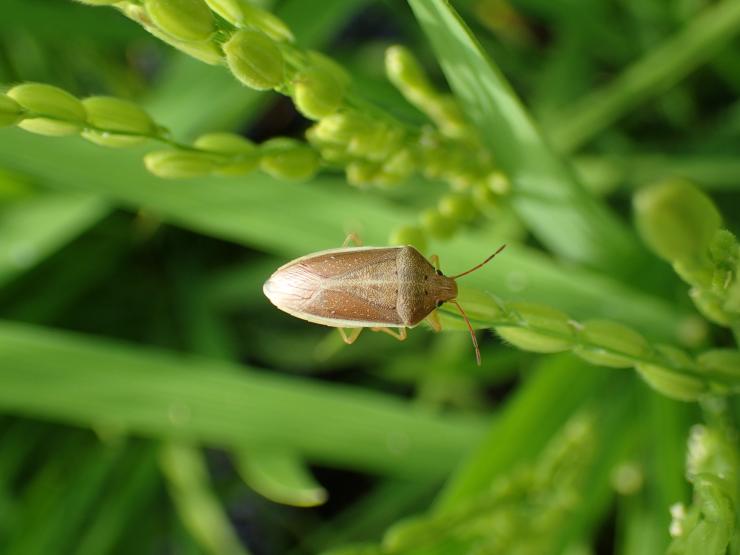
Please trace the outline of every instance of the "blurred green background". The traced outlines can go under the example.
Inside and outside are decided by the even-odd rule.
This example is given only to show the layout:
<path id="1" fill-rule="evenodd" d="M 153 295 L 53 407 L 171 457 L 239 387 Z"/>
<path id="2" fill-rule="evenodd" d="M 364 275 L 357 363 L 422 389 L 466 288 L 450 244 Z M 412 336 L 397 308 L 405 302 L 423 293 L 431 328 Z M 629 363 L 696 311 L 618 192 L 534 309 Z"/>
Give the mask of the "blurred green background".
<path id="1" fill-rule="evenodd" d="M 152 145 L 126 150 L 103 149 L 75 137 L 53 138 L 0 128 L 0 553 L 7 554 L 309 554 L 359 542 L 376 544 L 395 522 L 443 506 L 463 491 L 484 491 L 500 481 L 529 492 L 525 501 L 494 512 L 486 526 L 506 539 L 493 553 L 652 554 L 666 551 L 671 505 L 692 500 L 684 462 L 689 427 L 702 420 L 698 406 L 668 399 L 652 391 L 633 371 L 591 366 L 569 354 L 539 355 L 507 346 L 489 332 L 479 334 L 484 365 L 476 368 L 469 338 L 462 330 L 436 335 L 421 326 L 403 343 L 369 332 L 348 348 L 334 331 L 297 320 L 274 309 L 260 289 L 273 270 L 293 257 L 340 245 L 348 232 L 357 232 L 367 244 L 385 245 L 393 228 L 412 223 L 446 188 L 417 176 L 393 190 L 352 188 L 340 172 L 328 170 L 308 183 L 286 183 L 258 173 L 243 177 L 165 181 L 145 172 L 140 158 Z M 510 246 L 492 265 L 465 280 L 502 298 L 545 303 L 580 319 L 608 318 L 634 327 L 648 339 L 695 349 L 735 346 L 730 332 L 702 321 L 669 265 L 648 254 L 632 229 L 631 195 L 655 180 L 686 177 L 712 196 L 732 232 L 740 220 L 740 12 L 735 1 L 695 0 L 463 0 L 452 2 L 510 83 L 544 133 L 620 230 L 602 249 L 591 229 L 562 231 L 556 203 L 525 207 L 526 216 L 507 210 L 469 225 L 451 241 L 430 243 L 446 271 L 457 273 L 482 259 L 505 240 Z M 309 124 L 285 97 L 245 89 L 222 67 L 209 67 L 169 48 L 114 11 L 61 0 L 2 0 L 0 23 L 0 83 L 6 87 L 26 80 L 54 84 L 80 96 L 107 94 L 135 100 L 183 142 L 209 131 L 232 130 L 260 142 L 277 135 L 301 137 Z M 425 120 L 385 79 L 382 53 L 390 44 L 404 43 L 417 55 L 442 89 L 447 86 L 429 42 L 408 4 L 395 0 L 285 0 L 261 3 L 288 22 L 300 45 L 319 49 L 345 65 L 362 96 L 412 126 Z M 442 542 L 435 547 L 385 547 L 387 553 L 474 553 Z M 490 129 L 491 140 L 509 141 L 504 130 Z M 428 529 L 444 531 L 444 518 Z"/>

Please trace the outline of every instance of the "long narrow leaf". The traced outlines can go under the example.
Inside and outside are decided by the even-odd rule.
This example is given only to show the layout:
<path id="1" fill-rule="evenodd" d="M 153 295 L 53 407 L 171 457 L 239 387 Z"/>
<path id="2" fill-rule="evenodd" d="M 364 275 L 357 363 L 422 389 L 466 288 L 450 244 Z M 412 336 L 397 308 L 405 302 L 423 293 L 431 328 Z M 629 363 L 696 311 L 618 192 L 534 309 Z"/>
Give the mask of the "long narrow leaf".
<path id="1" fill-rule="evenodd" d="M 182 439 L 223 446 L 253 448 L 281 447 L 331 465 L 395 474 L 436 476 L 448 471 L 482 434 L 481 420 L 453 415 L 434 416 L 393 398 L 364 391 L 321 385 L 307 381 L 240 372 L 241 368 L 225 362 L 183 356 L 125 346 L 43 328 L 0 322 L 0 409 L 4 411 L 88 426 L 106 425 L 136 434 L 163 439 Z"/>

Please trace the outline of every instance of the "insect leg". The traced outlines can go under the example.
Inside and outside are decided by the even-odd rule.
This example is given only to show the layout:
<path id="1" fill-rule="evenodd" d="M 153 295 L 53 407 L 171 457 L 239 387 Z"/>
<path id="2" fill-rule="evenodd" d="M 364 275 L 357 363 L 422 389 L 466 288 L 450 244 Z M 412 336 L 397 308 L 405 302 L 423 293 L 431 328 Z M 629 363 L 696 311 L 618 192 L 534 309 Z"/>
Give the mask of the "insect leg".
<path id="1" fill-rule="evenodd" d="M 391 328 L 379 327 L 374 327 L 370 330 L 377 332 L 382 332 L 392 336 L 400 341 L 404 341 L 407 337 L 407 328 L 399 328 L 398 333 Z"/>
<path id="2" fill-rule="evenodd" d="M 362 246 L 362 241 L 356 233 L 352 232 L 347 235 L 342 245 L 342 247 L 347 247 L 350 243 L 354 243 L 356 247 L 357 246 Z"/>
<path id="3" fill-rule="evenodd" d="M 442 329 L 442 325 L 440 320 L 438 310 L 433 310 L 426 319 L 432 329 L 436 332 L 440 332 Z"/>
<path id="4" fill-rule="evenodd" d="M 430 262 L 436 270 L 440 270 L 439 256 L 435 254 L 430 256 Z"/>
<path id="5" fill-rule="evenodd" d="M 359 336 L 363 329 L 364 328 L 351 328 L 348 334 L 345 328 L 337 328 L 343 340 L 347 344 L 352 344 Z"/>

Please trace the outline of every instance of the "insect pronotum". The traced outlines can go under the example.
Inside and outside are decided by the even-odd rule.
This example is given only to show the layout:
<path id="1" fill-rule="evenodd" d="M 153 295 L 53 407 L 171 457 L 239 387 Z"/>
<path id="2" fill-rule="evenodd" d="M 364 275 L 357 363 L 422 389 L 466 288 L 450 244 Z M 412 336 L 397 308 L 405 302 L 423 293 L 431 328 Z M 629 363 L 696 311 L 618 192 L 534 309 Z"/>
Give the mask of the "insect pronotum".
<path id="1" fill-rule="evenodd" d="M 338 328 L 345 342 L 353 343 L 363 328 L 386 332 L 400 340 L 406 339 L 406 329 L 414 327 L 426 319 L 436 332 L 442 329 L 436 309 L 446 302 L 454 304 L 462 315 L 470 332 L 476 355 L 476 361 L 480 366 L 480 353 L 475 335 L 467 315 L 456 300 L 458 292 L 455 280 L 482 267 L 504 249 L 503 244 L 499 249 L 478 265 L 462 273 L 449 277 L 440 272 L 438 256 L 432 256 L 430 262 L 412 246 L 380 247 L 345 247 L 317 252 L 295 259 L 276 270 L 263 286 L 263 292 L 276 307 L 298 318 L 315 323 Z"/>

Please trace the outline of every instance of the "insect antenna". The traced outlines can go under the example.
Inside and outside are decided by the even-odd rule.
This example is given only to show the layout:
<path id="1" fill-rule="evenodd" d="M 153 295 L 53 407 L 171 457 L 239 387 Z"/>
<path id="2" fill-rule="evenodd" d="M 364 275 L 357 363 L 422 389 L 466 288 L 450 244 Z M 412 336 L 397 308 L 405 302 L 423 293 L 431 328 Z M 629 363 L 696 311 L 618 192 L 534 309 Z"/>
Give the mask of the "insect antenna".
<path id="1" fill-rule="evenodd" d="M 471 273 L 477 270 L 486 264 L 490 261 L 506 247 L 506 243 L 499 248 L 491 255 L 479 264 L 468 270 L 460 274 L 453 276 L 449 276 L 453 279 L 456 279 Z"/>
<path id="2" fill-rule="evenodd" d="M 471 324 L 466 314 L 459 303 L 455 299 L 448 301 L 456 306 L 458 310 L 461 314 L 469 330 L 474 347 L 476 358 L 477 365 L 481 367 L 481 357 L 479 348 L 475 334 Z"/>

